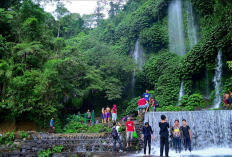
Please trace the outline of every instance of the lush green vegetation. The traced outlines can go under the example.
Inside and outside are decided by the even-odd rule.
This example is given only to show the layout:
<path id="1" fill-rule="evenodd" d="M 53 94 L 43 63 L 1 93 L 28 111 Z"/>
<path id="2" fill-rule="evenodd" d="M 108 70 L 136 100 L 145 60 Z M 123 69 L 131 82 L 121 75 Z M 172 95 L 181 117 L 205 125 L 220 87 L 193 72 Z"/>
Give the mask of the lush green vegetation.
<path id="1" fill-rule="evenodd" d="M 112 131 L 111 127 L 107 126 L 104 127 L 101 123 L 89 126 L 88 125 L 83 123 L 84 121 L 83 117 L 80 121 L 77 119 L 71 119 L 69 123 L 64 126 L 63 130 L 59 130 L 59 132 L 57 129 L 57 132 L 62 133 L 83 133 L 81 132 L 90 133 L 99 133 L 100 129 L 104 128 L 106 130 L 103 132 L 110 132 Z"/>
<path id="2" fill-rule="evenodd" d="M 9 132 L 5 134 L 3 134 L 0 138 L 0 144 L 9 144 L 7 143 L 13 144 L 15 136 L 14 138 L 14 132 L 9 133 Z"/>
<path id="3" fill-rule="evenodd" d="M 0 107 L 0 119 L 13 122 L 29 120 L 37 123 L 40 127 L 49 126 L 49 119 L 54 116 L 58 132 L 79 132 L 84 128 L 78 122 L 70 122 L 63 130 L 62 123 L 58 117 L 77 108 L 82 113 L 88 109 L 95 110 L 96 115 L 100 115 L 101 106 L 117 104 L 118 109 L 126 109 L 124 113 L 120 112 L 119 117 L 136 111 L 138 96 L 147 88 L 152 91 L 160 105 L 159 111 L 169 111 L 192 110 L 196 107 L 205 108 L 210 102 L 205 102 L 202 96 L 206 87 L 205 78 L 205 69 L 209 70 L 210 78 L 214 75 L 215 59 L 219 50 L 223 50 L 223 86 L 221 92 L 232 90 L 230 71 L 226 63 L 232 59 L 230 52 L 232 47 L 231 42 L 231 9 L 232 3 L 224 0 L 192 0 L 199 27 L 198 32 L 201 36 L 201 40 L 190 50 L 188 41 L 186 40 L 186 46 L 188 53 L 183 57 L 169 52 L 167 17 L 167 10 L 170 0 L 130 0 L 124 5 L 120 2 L 110 2 L 108 12 L 109 18 L 105 20 L 103 11 L 105 6 L 103 2 L 98 2 L 94 14 L 81 16 L 77 13 L 70 13 L 62 3 L 57 3 L 57 7 L 53 15 L 44 11 L 40 5 L 28 0 L 21 1 L 14 0 L 10 2 L 4 1 L 0 3 Z M 131 56 L 137 38 L 143 46 L 148 59 L 140 72 Z M 136 68 L 136 98 L 131 100 L 131 92 L 130 84 L 132 77 L 132 72 Z M 186 95 L 182 98 L 181 105 L 177 107 L 181 78 L 184 78 L 184 89 Z M 183 11 L 185 36 L 187 40 L 186 22 L 186 6 L 183 4 Z M 215 96 L 212 83 L 210 83 L 211 101 Z M 72 123 L 73 127 L 67 126 Z"/>

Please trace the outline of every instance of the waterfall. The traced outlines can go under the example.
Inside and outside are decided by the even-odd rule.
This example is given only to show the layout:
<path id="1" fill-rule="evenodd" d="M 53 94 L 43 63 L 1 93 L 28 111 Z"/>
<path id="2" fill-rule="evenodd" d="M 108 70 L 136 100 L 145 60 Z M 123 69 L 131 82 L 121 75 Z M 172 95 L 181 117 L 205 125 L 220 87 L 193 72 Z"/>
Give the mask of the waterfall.
<path id="1" fill-rule="evenodd" d="M 183 25 L 182 8 L 182 4 L 181 0 L 172 0 L 168 8 L 168 28 L 169 42 L 169 46 L 170 52 L 180 55 L 184 56 L 186 52 L 185 46 L 184 31 Z"/>
<path id="2" fill-rule="evenodd" d="M 222 101 L 221 97 L 222 97 L 220 93 L 221 84 L 222 70 L 222 52 L 221 49 L 218 53 L 216 61 L 217 64 L 215 68 L 215 72 L 214 76 L 213 81 L 215 88 L 215 98 L 213 102 L 214 106 L 214 108 L 219 108 L 220 106 L 221 101 Z"/>
<path id="3" fill-rule="evenodd" d="M 141 71 L 142 69 L 142 65 L 144 64 L 145 60 L 144 56 L 143 55 L 143 49 L 142 44 L 141 46 L 139 40 L 137 40 L 135 46 L 134 52 L 133 54 L 133 58 L 135 61 L 135 62 L 138 66 Z M 135 96 L 135 77 L 134 79 L 135 75 L 135 68 L 132 74 L 132 83 L 131 81 L 132 85 L 132 100 Z"/>
<path id="4" fill-rule="evenodd" d="M 185 95 L 184 92 L 184 80 L 182 78 L 181 83 L 179 95 L 178 101 L 178 105 L 180 105 L 180 103 L 181 97 Z"/>
<path id="5" fill-rule="evenodd" d="M 169 112 L 151 112 L 146 113 L 144 119 L 144 123 L 148 121 L 153 130 L 154 140 L 151 144 L 152 146 L 151 155 L 159 156 L 160 150 L 160 140 L 159 131 L 160 129 L 158 124 L 161 120 L 161 115 L 166 115 L 167 119 L 170 126 L 169 131 L 169 135 L 171 135 L 171 126 L 173 126 L 176 119 L 181 123 L 178 124 L 182 125 L 182 119 L 186 119 L 187 125 L 189 124 L 192 137 L 192 150 L 191 155 L 200 156 L 205 156 L 227 155 L 229 154 L 232 155 L 232 150 L 231 152 L 232 145 L 231 138 L 232 134 L 231 130 L 232 126 L 232 112 L 228 110 L 210 110 L 206 111 L 191 111 Z M 170 149 L 169 154 L 171 156 L 177 156 L 177 155 L 174 150 L 173 145 L 171 138 L 169 138 Z M 181 154 L 178 154 L 178 156 L 190 155 L 188 151 L 186 153 L 184 150 L 183 139 L 181 144 L 182 150 Z"/>
<path id="6" fill-rule="evenodd" d="M 197 37 L 196 24 L 195 26 L 194 20 L 193 9 L 192 4 L 191 2 L 187 0 L 186 2 L 187 4 L 187 10 L 186 8 L 187 14 L 187 21 L 188 35 L 190 50 L 196 45 L 198 40 Z"/>

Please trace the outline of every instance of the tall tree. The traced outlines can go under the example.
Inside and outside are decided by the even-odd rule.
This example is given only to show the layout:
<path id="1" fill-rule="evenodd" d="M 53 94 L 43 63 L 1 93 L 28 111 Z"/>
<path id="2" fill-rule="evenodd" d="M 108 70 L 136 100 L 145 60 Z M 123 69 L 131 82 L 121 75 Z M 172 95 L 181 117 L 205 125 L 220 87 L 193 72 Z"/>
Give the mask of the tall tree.
<path id="1" fill-rule="evenodd" d="M 55 12 L 53 13 L 57 20 L 57 27 L 58 31 L 57 33 L 57 37 L 58 39 L 60 35 L 60 31 L 61 23 L 60 19 L 66 15 L 69 15 L 70 14 L 69 10 L 64 6 L 66 5 L 60 2 L 58 2 L 56 8 Z"/>

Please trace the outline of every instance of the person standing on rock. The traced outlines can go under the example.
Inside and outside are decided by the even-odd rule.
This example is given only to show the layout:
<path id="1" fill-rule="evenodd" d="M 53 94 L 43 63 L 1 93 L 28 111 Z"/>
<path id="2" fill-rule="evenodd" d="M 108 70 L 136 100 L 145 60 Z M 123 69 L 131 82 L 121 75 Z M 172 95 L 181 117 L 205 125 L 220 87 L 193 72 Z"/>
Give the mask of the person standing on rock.
<path id="1" fill-rule="evenodd" d="M 141 139 L 143 140 L 144 137 L 144 155 L 146 155 L 146 149 L 148 143 L 149 150 L 148 155 L 150 155 L 151 147 L 151 137 L 152 135 L 152 140 L 154 140 L 154 137 L 152 129 L 148 122 L 146 122 L 144 127 L 143 125 L 143 130 Z"/>
<path id="2" fill-rule="evenodd" d="M 50 121 L 50 128 L 48 132 L 47 131 L 48 134 L 51 133 L 53 134 L 53 129 L 55 129 L 55 126 L 54 128 L 53 123 L 54 117 L 52 117 L 52 119 Z"/>
<path id="3" fill-rule="evenodd" d="M 181 126 L 182 134 L 184 139 L 185 151 L 187 151 L 187 147 L 189 147 L 190 154 L 191 152 L 191 135 L 190 128 L 187 124 L 186 126 L 186 121 L 184 118 L 182 121 L 183 126 Z"/>
<path id="4" fill-rule="evenodd" d="M 126 136 L 127 147 L 126 148 L 130 147 L 129 146 L 129 142 L 131 147 L 132 146 L 133 134 L 133 133 L 135 130 L 134 122 L 130 120 L 130 117 L 127 118 L 126 127 L 126 134 L 127 138 Z"/>
<path id="5" fill-rule="evenodd" d="M 91 120 L 91 113 L 89 109 L 87 112 L 87 117 L 89 124 Z"/>
<path id="6" fill-rule="evenodd" d="M 144 96 L 140 96 L 140 98 L 138 102 L 138 114 L 140 117 L 140 113 L 139 110 L 142 109 L 147 108 L 146 104 L 145 106 L 146 102 L 146 99 L 142 97 Z M 149 105 L 148 106 L 149 108 Z"/>
<path id="7" fill-rule="evenodd" d="M 146 89 L 146 91 L 143 95 L 143 96 L 146 100 L 147 101 L 148 101 L 150 105 L 151 96 L 148 92 L 148 89 Z"/>
<path id="8" fill-rule="evenodd" d="M 107 112 L 106 117 L 106 121 L 107 123 L 107 119 L 109 124 L 110 122 L 110 110 L 109 106 L 107 106 L 106 111 Z"/>
<path id="9" fill-rule="evenodd" d="M 155 112 L 156 112 L 155 102 L 153 98 L 152 100 L 152 111 Z"/>
<path id="10" fill-rule="evenodd" d="M 160 157 L 163 157 L 163 149 L 165 144 L 165 153 L 166 157 L 168 157 L 169 149 L 169 143 L 168 139 L 169 135 L 168 131 L 169 125 L 168 120 L 167 120 L 165 115 L 161 115 L 161 122 L 159 122 L 160 132 L 159 131 L 160 137 Z"/>
<path id="11" fill-rule="evenodd" d="M 112 121 L 115 121 L 116 123 L 117 117 L 117 111 L 116 104 L 114 104 L 112 110 L 111 109 L 112 115 Z"/>
<path id="12" fill-rule="evenodd" d="M 106 122 L 105 121 L 105 113 L 104 115 L 105 111 L 103 106 L 102 108 L 102 123 Z"/>
<path id="13" fill-rule="evenodd" d="M 118 132 L 116 128 L 116 122 L 113 122 L 112 135 L 114 143 L 114 151 L 116 154 L 116 143 L 117 141 L 120 145 L 120 149 L 119 152 L 123 152 L 122 144 L 121 143 L 119 136 L 118 137 Z M 121 126 L 120 123 L 119 125 Z"/>
<path id="14" fill-rule="evenodd" d="M 179 120 L 175 120 L 175 126 L 174 124 L 172 128 L 172 132 L 174 144 L 174 146 L 177 154 L 178 151 L 180 154 L 181 150 L 181 131 L 179 123 Z"/>

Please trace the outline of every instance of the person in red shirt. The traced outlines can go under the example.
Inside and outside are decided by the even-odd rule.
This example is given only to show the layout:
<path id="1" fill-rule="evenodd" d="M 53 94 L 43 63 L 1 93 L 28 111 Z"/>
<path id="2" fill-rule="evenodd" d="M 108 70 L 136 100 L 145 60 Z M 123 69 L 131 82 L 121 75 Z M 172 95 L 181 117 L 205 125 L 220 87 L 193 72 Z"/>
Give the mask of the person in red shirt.
<path id="1" fill-rule="evenodd" d="M 140 100 L 138 102 L 138 113 L 139 117 L 140 115 L 139 109 L 143 109 L 143 108 L 147 109 L 149 107 L 149 103 L 147 106 L 146 103 L 146 99 L 142 97 L 144 96 L 140 96 Z"/>
<path id="2" fill-rule="evenodd" d="M 127 118 L 126 127 L 126 132 L 127 138 L 126 136 L 127 147 L 126 148 L 130 147 L 129 146 L 129 142 L 131 147 L 132 145 L 133 133 L 135 130 L 134 122 L 132 121 L 130 121 L 130 117 Z"/>

